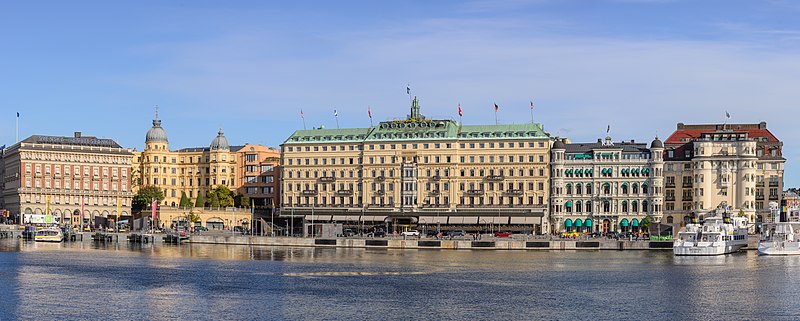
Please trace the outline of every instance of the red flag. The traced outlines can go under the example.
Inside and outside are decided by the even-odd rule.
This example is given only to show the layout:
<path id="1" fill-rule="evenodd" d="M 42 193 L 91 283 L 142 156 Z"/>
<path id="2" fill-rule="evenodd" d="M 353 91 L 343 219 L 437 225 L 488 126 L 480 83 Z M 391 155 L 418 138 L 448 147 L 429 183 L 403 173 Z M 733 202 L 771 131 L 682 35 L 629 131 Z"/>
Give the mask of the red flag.
<path id="1" fill-rule="evenodd" d="M 494 103 L 495 111 L 496 113 L 498 111 L 499 107 L 497 103 Z"/>
<path id="2" fill-rule="evenodd" d="M 463 116 L 461 107 L 460 106 L 460 102 L 458 105 L 458 113 L 460 117 Z"/>
<path id="3" fill-rule="evenodd" d="M 368 115 L 370 119 L 372 119 L 371 110 L 371 109 L 368 105 Z"/>
<path id="4" fill-rule="evenodd" d="M 153 199 L 151 204 L 152 210 L 152 219 L 155 220 L 156 218 L 157 208 L 158 202 L 157 204 L 157 199 Z"/>
<path id="5" fill-rule="evenodd" d="M 305 119 L 304 118 L 304 113 L 302 109 L 301 110 L 301 118 Z"/>
<path id="6" fill-rule="evenodd" d="M 531 108 L 533 111 L 534 107 L 534 104 L 531 100 L 530 105 L 531 103 Z"/>

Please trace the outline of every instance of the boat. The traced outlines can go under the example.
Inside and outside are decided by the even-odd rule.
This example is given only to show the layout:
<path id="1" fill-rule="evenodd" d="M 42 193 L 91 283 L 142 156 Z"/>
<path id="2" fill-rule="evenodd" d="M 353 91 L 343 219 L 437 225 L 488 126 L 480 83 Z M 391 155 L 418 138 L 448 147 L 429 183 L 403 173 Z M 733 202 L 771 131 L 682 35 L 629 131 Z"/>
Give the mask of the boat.
<path id="1" fill-rule="evenodd" d="M 36 242 L 61 242 L 65 239 L 62 230 L 59 228 L 43 228 L 36 231 L 34 238 Z"/>
<path id="2" fill-rule="evenodd" d="M 796 255 L 800 255 L 800 209 L 794 207 L 787 212 L 787 221 L 782 223 L 778 206 L 773 208 L 774 218 L 774 223 L 766 223 L 762 225 L 762 232 L 759 240 L 758 251 L 759 255 L 781 256 Z"/>
<path id="3" fill-rule="evenodd" d="M 721 255 L 738 252 L 739 250 L 747 245 L 748 222 L 746 217 L 732 217 L 718 214 L 705 218 L 702 224 L 698 224 L 695 220 L 686 226 L 685 230 L 679 232 L 673 244 L 673 254 L 679 256 L 704 256 Z"/>

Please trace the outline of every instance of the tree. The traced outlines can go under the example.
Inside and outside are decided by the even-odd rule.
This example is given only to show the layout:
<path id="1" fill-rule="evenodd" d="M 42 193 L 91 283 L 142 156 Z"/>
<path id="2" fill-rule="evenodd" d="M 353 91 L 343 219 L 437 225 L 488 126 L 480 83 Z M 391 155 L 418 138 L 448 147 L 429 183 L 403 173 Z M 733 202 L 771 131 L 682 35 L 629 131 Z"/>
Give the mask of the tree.
<path id="1" fill-rule="evenodd" d="M 201 219 L 200 218 L 197 214 L 190 210 L 189 214 L 188 215 L 188 221 L 192 223 L 191 227 L 192 226 L 196 225 L 194 223 L 200 222 Z"/>
<path id="2" fill-rule="evenodd" d="M 241 194 L 237 194 L 234 198 L 234 206 L 239 207 L 247 207 L 251 205 L 251 201 L 249 197 L 245 195 Z"/>
<path id="3" fill-rule="evenodd" d="M 198 193 L 198 195 L 195 202 L 195 207 L 205 207 L 206 203 L 206 201 L 205 197 L 203 193 Z"/>
<path id="4" fill-rule="evenodd" d="M 215 189 L 211 192 L 217 197 L 219 203 L 218 206 L 223 207 L 227 207 L 234 206 L 234 196 L 233 192 L 224 185 L 220 185 Z"/>
<path id="5" fill-rule="evenodd" d="M 220 201 L 218 196 L 216 192 L 214 191 L 210 191 L 212 192 L 209 192 L 210 203 L 210 207 L 220 207 Z"/>
<path id="6" fill-rule="evenodd" d="M 134 208 L 140 210 L 145 208 L 150 205 L 153 199 L 156 199 L 159 203 L 164 200 L 164 195 L 162 190 L 155 186 L 145 186 L 140 189 L 137 193 L 134 198 L 133 203 Z"/>
<path id="7" fill-rule="evenodd" d="M 650 219 L 649 217 L 644 217 L 640 223 L 640 227 L 645 231 L 649 231 Z"/>
<path id="8" fill-rule="evenodd" d="M 186 196 L 185 192 L 182 192 L 179 206 L 182 208 L 192 207 L 191 206 L 191 200 Z"/>

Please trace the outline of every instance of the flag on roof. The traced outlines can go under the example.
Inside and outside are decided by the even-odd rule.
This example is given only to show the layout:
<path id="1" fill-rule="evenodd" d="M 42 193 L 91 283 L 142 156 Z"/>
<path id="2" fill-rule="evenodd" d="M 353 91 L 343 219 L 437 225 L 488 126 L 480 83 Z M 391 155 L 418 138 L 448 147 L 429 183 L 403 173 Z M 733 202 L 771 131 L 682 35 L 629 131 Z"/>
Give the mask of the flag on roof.
<path id="1" fill-rule="evenodd" d="M 460 102 L 458 105 L 458 113 L 460 117 L 463 116 L 461 107 L 460 106 Z"/>
<path id="2" fill-rule="evenodd" d="M 495 112 L 497 112 L 499 108 L 498 104 L 496 103 L 494 103 Z"/>

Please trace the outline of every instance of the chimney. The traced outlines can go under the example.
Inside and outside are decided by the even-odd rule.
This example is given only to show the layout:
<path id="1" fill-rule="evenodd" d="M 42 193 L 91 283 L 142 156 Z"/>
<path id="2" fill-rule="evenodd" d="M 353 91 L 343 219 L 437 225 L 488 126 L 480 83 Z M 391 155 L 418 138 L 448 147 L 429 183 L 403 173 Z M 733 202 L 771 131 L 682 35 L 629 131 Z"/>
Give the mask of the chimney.
<path id="1" fill-rule="evenodd" d="M 79 132 L 74 132 L 74 138 L 81 138 L 81 132 L 77 131 Z"/>

